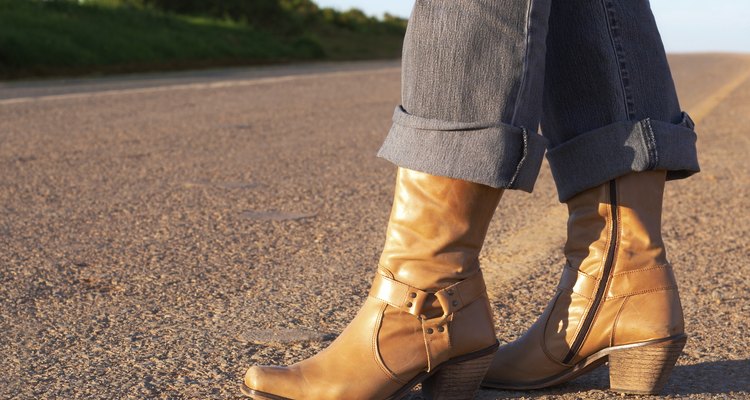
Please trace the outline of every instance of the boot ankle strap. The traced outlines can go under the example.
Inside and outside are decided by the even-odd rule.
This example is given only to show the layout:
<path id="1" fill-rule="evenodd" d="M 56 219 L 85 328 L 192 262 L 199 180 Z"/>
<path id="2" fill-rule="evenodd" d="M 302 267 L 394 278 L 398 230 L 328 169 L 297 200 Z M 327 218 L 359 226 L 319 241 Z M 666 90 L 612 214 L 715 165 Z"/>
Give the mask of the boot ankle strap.
<path id="1" fill-rule="evenodd" d="M 404 312 L 411 314 L 420 319 L 427 356 L 427 372 L 429 372 L 436 366 L 447 360 L 450 355 L 449 349 L 451 345 L 450 323 L 453 319 L 454 313 L 486 295 L 486 288 L 481 271 L 468 278 L 435 292 L 430 292 L 419 289 L 377 273 L 369 296 L 384 302 Z M 436 297 L 443 311 L 443 316 L 427 319 L 421 311 L 431 295 Z"/>
<path id="2" fill-rule="evenodd" d="M 450 315 L 470 304 L 487 293 L 481 270 L 470 277 L 435 292 L 430 292 L 419 289 L 377 273 L 369 295 L 403 311 L 420 318 L 423 316 L 422 310 L 429 296 L 434 295 L 441 306 L 444 316 Z"/>
<path id="3" fill-rule="evenodd" d="M 612 276 L 606 296 L 607 299 L 631 296 L 637 294 L 676 289 L 676 282 L 671 265 L 657 265 L 624 272 L 616 273 Z M 558 286 L 559 289 L 572 292 L 589 299 L 593 298 L 599 282 L 598 278 L 586 274 L 566 264 Z"/>

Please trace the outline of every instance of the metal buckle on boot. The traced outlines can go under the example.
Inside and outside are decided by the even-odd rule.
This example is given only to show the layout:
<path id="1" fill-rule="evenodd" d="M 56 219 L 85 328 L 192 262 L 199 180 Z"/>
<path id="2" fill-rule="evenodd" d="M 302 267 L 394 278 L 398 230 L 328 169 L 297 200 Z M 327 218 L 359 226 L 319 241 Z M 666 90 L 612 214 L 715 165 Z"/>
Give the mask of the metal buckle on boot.
<path id="1" fill-rule="evenodd" d="M 481 271 L 477 273 L 466 279 L 433 293 L 438 300 L 445 315 L 450 315 L 470 304 L 486 293 L 486 289 Z"/>
<path id="2" fill-rule="evenodd" d="M 392 306 L 417 317 L 421 322 L 428 361 L 427 372 L 431 371 L 433 367 L 445 362 L 449 352 L 445 351 L 450 345 L 450 322 L 453 318 L 453 314 L 481 297 L 487 292 L 481 272 L 477 273 L 466 279 L 433 293 L 422 290 L 377 273 L 370 291 L 369 295 Z M 435 296 L 441 307 L 443 315 L 430 318 L 422 313 L 424 306 L 431 296 Z"/>

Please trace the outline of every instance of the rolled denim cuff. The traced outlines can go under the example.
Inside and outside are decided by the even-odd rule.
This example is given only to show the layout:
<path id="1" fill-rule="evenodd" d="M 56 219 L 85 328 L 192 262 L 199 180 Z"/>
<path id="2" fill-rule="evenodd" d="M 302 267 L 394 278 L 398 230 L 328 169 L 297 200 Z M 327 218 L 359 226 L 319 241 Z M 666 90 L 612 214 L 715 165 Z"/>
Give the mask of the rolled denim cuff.
<path id="1" fill-rule="evenodd" d="M 528 132 L 525 128 L 512 126 L 499 122 L 490 123 L 482 122 L 455 122 L 423 118 L 408 114 L 400 105 L 394 112 L 392 127 L 377 155 L 399 166 L 439 176 L 444 176 L 478 183 L 497 188 L 516 189 L 531 192 L 537 177 L 546 147 L 546 140 L 541 135 Z"/>
<path id="2" fill-rule="evenodd" d="M 666 170 L 668 180 L 685 178 L 699 171 L 696 147 L 696 137 L 693 120 L 683 111 L 681 123 L 676 124 L 648 119 L 637 121 L 622 121 L 582 134 L 556 147 L 549 149 L 547 156 L 558 191 L 560 201 L 564 202 L 580 192 L 631 172 L 651 170 Z"/>

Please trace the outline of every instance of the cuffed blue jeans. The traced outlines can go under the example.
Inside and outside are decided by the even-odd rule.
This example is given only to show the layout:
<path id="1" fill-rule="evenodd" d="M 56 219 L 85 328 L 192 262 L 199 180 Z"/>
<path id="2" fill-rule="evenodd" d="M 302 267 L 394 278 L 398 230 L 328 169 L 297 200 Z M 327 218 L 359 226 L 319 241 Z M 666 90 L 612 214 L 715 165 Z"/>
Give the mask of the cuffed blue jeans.
<path id="1" fill-rule="evenodd" d="M 506 189 L 532 190 L 545 152 L 562 202 L 578 193 L 634 171 L 666 170 L 668 179 L 684 178 L 699 171 L 693 122 L 680 108 L 664 50 L 648 0 L 417 0 L 407 28 L 402 57 L 402 104 L 396 108 L 391 129 L 378 155 L 402 167 Z"/>

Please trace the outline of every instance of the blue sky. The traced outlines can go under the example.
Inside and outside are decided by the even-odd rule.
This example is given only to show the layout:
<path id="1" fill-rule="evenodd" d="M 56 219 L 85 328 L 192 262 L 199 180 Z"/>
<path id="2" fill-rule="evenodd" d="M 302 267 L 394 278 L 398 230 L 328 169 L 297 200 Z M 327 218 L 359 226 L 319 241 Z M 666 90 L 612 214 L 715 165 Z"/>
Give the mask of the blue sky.
<path id="1" fill-rule="evenodd" d="M 651 5 L 658 23 L 667 52 L 695 52 L 706 51 L 729 52 L 750 52 L 750 0 L 651 0 Z M 345 10 L 354 7 L 359 8 L 371 15 L 381 15 L 385 12 L 405 17 L 409 15 L 413 0 L 315 0 L 321 6 Z"/>

